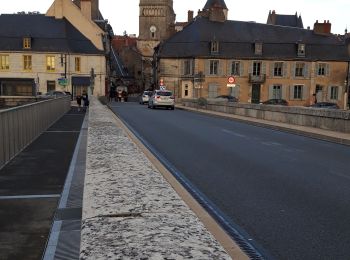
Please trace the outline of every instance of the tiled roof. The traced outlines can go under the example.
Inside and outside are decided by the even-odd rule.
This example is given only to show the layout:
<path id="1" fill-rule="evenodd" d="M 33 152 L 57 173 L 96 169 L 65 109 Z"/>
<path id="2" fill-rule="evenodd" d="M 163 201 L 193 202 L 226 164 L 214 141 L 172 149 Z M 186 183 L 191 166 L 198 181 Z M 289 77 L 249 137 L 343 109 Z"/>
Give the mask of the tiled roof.
<path id="1" fill-rule="evenodd" d="M 57 19 L 40 14 L 2 14 L 0 17 L 0 24 L 7 26 L 0 26 L 0 51 L 23 51 L 23 37 L 32 37 L 32 48 L 28 51 L 49 52 L 64 52 L 86 54 L 102 54 L 103 52 L 99 50 L 81 33 L 66 19 Z"/>
<path id="2" fill-rule="evenodd" d="M 301 17 L 299 18 L 295 15 L 277 15 L 276 13 L 276 20 L 275 25 L 288 26 L 294 27 L 303 28 L 303 23 Z"/>
<path id="3" fill-rule="evenodd" d="M 180 57 L 184 58 L 189 57 L 213 57 L 224 58 L 247 59 L 298 59 L 297 54 L 297 43 L 304 43 L 306 46 L 306 56 L 302 59 L 311 60 L 348 60 L 347 50 L 345 46 L 344 39 L 335 35 L 317 35 L 312 30 L 308 30 L 297 28 L 238 21 L 212 22 L 207 18 L 201 17 L 197 17 L 195 21 L 185 27 L 183 31 L 179 32 L 163 43 L 160 47 L 160 57 L 175 58 Z M 219 53 L 214 55 L 210 54 L 210 42 L 214 40 L 219 41 L 220 47 Z M 259 42 L 263 44 L 263 54 L 259 56 L 254 54 L 254 43 Z"/>

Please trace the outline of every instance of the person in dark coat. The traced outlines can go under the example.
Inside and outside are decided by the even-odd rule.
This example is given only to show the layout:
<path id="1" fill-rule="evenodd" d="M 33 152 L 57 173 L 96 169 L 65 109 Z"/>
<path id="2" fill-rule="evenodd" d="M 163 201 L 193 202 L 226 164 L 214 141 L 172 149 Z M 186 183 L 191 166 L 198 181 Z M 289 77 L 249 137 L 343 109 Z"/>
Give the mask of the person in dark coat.
<path id="1" fill-rule="evenodd" d="M 81 95 L 77 95 L 76 98 L 76 99 L 78 106 L 78 113 L 80 111 L 81 107 L 82 96 Z"/>
<path id="2" fill-rule="evenodd" d="M 89 101 L 88 94 L 84 91 L 82 96 L 84 108 L 85 112 L 86 111 L 89 105 Z"/>

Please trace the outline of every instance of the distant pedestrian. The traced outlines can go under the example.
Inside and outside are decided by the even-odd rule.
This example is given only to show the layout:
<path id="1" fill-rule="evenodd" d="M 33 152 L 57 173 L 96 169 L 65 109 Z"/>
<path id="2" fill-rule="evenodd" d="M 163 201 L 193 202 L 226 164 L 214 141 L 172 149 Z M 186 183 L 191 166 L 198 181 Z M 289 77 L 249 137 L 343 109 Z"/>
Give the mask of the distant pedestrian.
<path id="1" fill-rule="evenodd" d="M 84 108 L 85 112 L 86 111 L 89 105 L 89 101 L 88 94 L 84 91 L 82 96 Z"/>
<path id="2" fill-rule="evenodd" d="M 116 94 L 114 89 L 112 87 L 109 92 L 109 102 L 110 102 L 114 101 L 112 100 L 115 99 L 115 94 Z"/>
<path id="3" fill-rule="evenodd" d="M 82 96 L 81 95 L 77 95 L 76 98 L 76 99 L 78 106 L 78 113 L 80 111 L 82 102 L 81 103 L 82 99 Z"/>

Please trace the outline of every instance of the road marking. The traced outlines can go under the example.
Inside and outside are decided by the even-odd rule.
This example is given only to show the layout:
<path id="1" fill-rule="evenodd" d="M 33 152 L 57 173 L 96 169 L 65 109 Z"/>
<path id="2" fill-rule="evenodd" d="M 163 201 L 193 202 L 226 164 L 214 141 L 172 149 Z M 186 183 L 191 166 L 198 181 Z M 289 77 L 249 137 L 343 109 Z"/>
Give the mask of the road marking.
<path id="1" fill-rule="evenodd" d="M 282 144 L 275 142 L 261 142 L 262 145 L 271 146 L 282 146 Z"/>
<path id="2" fill-rule="evenodd" d="M 44 132 L 48 133 L 80 133 L 80 131 L 53 131 L 52 131 L 49 130 Z"/>
<path id="3" fill-rule="evenodd" d="M 7 200 L 24 199 L 36 199 L 53 198 L 60 198 L 61 195 L 59 194 L 50 194 L 46 195 L 27 195 L 9 196 L 0 196 L 0 200 Z"/>
<path id="4" fill-rule="evenodd" d="M 247 136 L 242 134 L 239 134 L 233 131 L 225 129 L 222 129 L 222 132 L 232 135 L 242 138 L 247 138 Z"/>

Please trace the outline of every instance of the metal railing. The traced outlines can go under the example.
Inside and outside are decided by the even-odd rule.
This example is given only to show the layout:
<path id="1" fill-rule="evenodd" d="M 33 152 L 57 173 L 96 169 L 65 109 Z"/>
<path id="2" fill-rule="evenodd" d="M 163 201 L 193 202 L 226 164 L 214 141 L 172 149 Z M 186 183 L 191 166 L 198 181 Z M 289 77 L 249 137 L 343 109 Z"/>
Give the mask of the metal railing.
<path id="1" fill-rule="evenodd" d="M 67 112 L 69 111 L 71 103 L 70 98 L 62 97 L 64 98 L 51 99 L 34 103 L 21 106 L 0 111 L 0 169 L 21 151 Z"/>

